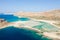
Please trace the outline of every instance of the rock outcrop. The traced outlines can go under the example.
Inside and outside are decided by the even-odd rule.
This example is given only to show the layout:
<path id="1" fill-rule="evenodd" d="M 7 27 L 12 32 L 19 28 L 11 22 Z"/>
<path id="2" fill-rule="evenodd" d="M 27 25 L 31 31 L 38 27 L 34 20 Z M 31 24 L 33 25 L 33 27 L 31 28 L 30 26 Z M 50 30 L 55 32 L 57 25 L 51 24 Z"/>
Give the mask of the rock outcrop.
<path id="1" fill-rule="evenodd" d="M 0 28 L 6 25 L 8 25 L 8 22 L 3 19 L 0 19 Z"/>

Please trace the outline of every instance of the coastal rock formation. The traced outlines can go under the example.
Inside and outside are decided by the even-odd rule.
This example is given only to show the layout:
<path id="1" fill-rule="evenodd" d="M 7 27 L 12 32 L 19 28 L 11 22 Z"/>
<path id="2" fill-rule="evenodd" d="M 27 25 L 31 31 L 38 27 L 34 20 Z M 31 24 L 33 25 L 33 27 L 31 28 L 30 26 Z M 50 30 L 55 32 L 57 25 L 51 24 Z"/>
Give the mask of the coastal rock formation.
<path id="1" fill-rule="evenodd" d="M 8 22 L 3 19 L 0 19 L 0 28 L 6 26 L 4 25 L 8 25 Z"/>

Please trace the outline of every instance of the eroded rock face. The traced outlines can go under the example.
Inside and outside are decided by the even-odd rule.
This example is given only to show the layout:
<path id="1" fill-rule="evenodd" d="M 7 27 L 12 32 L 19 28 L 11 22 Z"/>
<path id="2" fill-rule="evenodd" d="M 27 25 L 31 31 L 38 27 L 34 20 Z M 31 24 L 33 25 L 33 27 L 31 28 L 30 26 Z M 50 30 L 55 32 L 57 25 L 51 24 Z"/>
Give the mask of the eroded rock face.
<path id="1" fill-rule="evenodd" d="M 0 21 L 1 23 L 5 21 L 4 19 L 0 19 Z"/>
<path id="2" fill-rule="evenodd" d="M 2 27 L 8 24 L 8 22 L 6 20 L 2 19 L 0 19 L 0 27 Z"/>

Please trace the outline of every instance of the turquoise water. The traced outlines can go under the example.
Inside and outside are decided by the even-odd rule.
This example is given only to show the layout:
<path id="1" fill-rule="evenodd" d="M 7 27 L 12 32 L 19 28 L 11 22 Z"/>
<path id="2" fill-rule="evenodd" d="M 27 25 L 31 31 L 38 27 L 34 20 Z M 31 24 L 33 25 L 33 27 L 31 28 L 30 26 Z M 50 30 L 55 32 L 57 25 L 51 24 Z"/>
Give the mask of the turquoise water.
<path id="1" fill-rule="evenodd" d="M 9 22 L 21 21 L 29 21 L 30 19 L 25 17 L 19 18 L 17 16 L 9 15 L 0 14 L 0 18 L 2 18 Z"/>
<path id="2" fill-rule="evenodd" d="M 49 40 L 49 39 L 44 37 L 41 35 L 37 35 L 35 31 L 33 31 L 25 29 L 16 28 L 12 26 L 6 28 L 0 29 L 0 40 Z"/>
<path id="3" fill-rule="evenodd" d="M 40 30 L 44 31 L 53 32 L 51 31 L 56 32 L 59 30 L 60 30 L 60 29 L 48 23 L 44 22 L 41 21 L 39 25 L 34 26 L 34 28 L 36 28 Z M 45 31 L 45 29 L 46 29 L 46 30 Z"/>
<path id="4" fill-rule="evenodd" d="M 23 17 L 22 18 L 18 18 L 22 21 L 27 21 L 31 19 L 24 17 Z"/>

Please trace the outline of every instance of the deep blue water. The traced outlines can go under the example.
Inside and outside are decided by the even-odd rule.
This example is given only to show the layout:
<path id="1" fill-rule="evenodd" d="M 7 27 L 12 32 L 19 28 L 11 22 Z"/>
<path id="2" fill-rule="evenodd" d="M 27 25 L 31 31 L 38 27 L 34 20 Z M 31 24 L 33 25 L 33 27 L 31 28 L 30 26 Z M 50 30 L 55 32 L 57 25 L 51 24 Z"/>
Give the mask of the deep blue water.
<path id="1" fill-rule="evenodd" d="M 2 18 L 7 21 L 10 22 L 18 21 L 18 20 L 22 21 L 26 21 L 31 20 L 29 18 L 25 18 L 25 17 L 20 18 L 16 16 L 10 15 L 0 14 L 0 18 Z"/>
<path id="2" fill-rule="evenodd" d="M 49 40 L 46 38 L 42 38 L 42 35 L 37 35 L 35 31 L 28 30 L 26 29 L 16 28 L 12 26 L 6 28 L 0 29 L 0 40 Z"/>
<path id="3" fill-rule="evenodd" d="M 42 36 L 38 36 L 36 33 L 36 32 L 23 29 L 16 28 L 11 26 L 12 27 L 3 28 L 5 29 L 0 29 L 0 40 L 40 40 L 41 38 L 40 37 Z"/>

